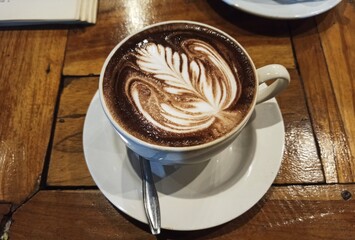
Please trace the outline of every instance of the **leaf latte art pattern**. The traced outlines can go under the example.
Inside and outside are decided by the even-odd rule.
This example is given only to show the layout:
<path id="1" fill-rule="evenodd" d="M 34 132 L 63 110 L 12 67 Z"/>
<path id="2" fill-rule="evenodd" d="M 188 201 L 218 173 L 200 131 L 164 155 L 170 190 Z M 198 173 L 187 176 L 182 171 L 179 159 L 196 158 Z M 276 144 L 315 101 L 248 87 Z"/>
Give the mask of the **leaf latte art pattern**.
<path id="1" fill-rule="evenodd" d="M 134 78 L 127 82 L 126 89 L 130 94 L 131 100 L 147 121 L 156 127 L 165 131 L 182 134 L 189 133 L 202 130 L 209 127 L 215 122 L 217 118 L 223 123 L 231 120 L 228 114 L 228 108 L 236 102 L 240 94 L 239 91 L 238 81 L 227 63 L 217 51 L 211 46 L 203 41 L 190 39 L 182 42 L 181 45 L 182 53 L 172 50 L 172 48 L 150 42 L 144 44 L 141 48 L 137 49 L 136 56 L 136 63 L 140 70 L 145 73 L 144 77 Z"/>

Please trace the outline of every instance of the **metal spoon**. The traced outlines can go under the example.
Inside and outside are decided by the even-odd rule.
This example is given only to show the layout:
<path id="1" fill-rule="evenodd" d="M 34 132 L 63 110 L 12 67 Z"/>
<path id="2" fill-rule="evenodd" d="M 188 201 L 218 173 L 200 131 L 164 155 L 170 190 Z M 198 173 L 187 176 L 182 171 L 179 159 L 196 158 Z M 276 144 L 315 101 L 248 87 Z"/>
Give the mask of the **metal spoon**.
<path id="1" fill-rule="evenodd" d="M 150 228 L 152 234 L 155 235 L 160 234 L 161 227 L 160 210 L 158 195 L 155 186 L 152 175 L 150 161 L 140 156 L 139 158 L 140 162 L 142 177 L 143 200 L 144 206 L 145 211 Z"/>

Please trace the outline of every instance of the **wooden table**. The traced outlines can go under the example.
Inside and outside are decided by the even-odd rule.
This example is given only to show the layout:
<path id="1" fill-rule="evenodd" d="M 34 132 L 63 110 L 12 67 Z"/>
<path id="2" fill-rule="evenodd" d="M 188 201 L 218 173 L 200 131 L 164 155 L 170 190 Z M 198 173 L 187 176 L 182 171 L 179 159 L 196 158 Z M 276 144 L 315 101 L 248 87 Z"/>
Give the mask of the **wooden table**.
<path id="1" fill-rule="evenodd" d="M 274 183 L 265 196 L 251 209 L 236 219 L 211 229 L 188 232 L 163 231 L 159 239 L 355 239 L 355 42 L 355 2 L 350 0 L 345 0 L 335 8 L 319 16 L 301 20 L 270 20 L 243 13 L 219 1 L 185 0 L 170 1 L 147 0 L 117 1 L 102 0 L 99 4 L 98 23 L 92 26 L 54 26 L 0 29 L 0 233 L 1 239 L 93 239 L 154 239 L 147 226 L 122 213 L 107 200 L 96 186 L 89 173 L 84 159 L 82 141 L 83 124 L 88 106 L 98 86 L 98 77 L 104 60 L 112 48 L 126 35 L 149 24 L 163 20 L 182 19 L 199 21 L 220 28 L 234 37 L 246 48 L 258 67 L 271 63 L 280 63 L 287 67 L 292 77 L 292 82 L 288 89 L 277 98 L 285 122 L 286 143 L 282 166 Z"/>

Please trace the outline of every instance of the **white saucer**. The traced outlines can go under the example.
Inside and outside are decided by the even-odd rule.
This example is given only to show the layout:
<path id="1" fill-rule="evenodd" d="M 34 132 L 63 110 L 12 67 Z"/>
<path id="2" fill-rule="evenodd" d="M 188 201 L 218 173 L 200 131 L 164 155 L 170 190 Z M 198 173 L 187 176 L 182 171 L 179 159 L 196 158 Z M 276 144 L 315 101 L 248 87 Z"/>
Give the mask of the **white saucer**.
<path id="1" fill-rule="evenodd" d="M 249 13 L 264 17 L 279 19 L 296 19 L 309 17 L 317 15 L 322 13 L 332 8 L 342 1 L 340 0 L 222 0 L 225 2 L 239 9 Z"/>
<path id="2" fill-rule="evenodd" d="M 284 144 L 284 126 L 281 114 L 276 99 L 257 105 L 250 121 L 235 142 L 227 149 L 209 161 L 195 165 L 163 166 L 153 162 L 152 166 L 156 185 L 158 191 L 161 210 L 161 220 L 162 228 L 176 230 L 195 230 L 208 228 L 225 223 L 243 214 L 262 198 L 269 188 L 277 175 L 282 159 Z M 98 93 L 96 93 L 89 107 L 84 125 L 83 136 L 84 154 L 90 173 L 99 188 L 109 201 L 119 209 L 134 218 L 142 222 L 147 223 L 143 207 L 139 165 L 136 155 L 127 149 L 106 118 L 99 101 Z"/>

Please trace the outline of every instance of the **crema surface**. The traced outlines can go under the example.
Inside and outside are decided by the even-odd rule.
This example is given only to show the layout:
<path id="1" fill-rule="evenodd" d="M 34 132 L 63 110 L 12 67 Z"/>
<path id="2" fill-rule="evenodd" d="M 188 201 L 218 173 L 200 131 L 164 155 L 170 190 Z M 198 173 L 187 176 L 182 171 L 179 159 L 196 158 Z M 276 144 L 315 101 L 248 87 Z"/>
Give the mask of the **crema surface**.
<path id="1" fill-rule="evenodd" d="M 133 36 L 120 46 L 111 59 L 106 68 L 103 86 L 104 98 L 111 113 L 120 126 L 132 135 L 147 142 L 159 145 L 180 147 L 197 145 L 209 142 L 224 136 L 232 131 L 244 118 L 248 112 L 255 95 L 256 84 L 253 69 L 247 57 L 242 50 L 236 43 L 220 33 L 205 27 L 192 24 L 180 23 L 163 25 L 146 30 Z"/>

